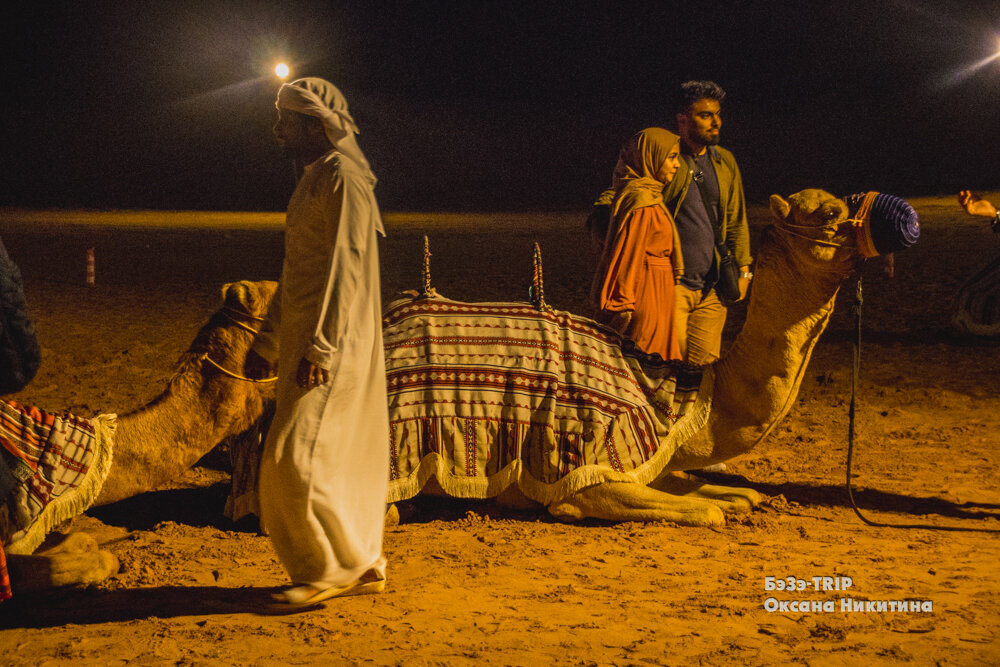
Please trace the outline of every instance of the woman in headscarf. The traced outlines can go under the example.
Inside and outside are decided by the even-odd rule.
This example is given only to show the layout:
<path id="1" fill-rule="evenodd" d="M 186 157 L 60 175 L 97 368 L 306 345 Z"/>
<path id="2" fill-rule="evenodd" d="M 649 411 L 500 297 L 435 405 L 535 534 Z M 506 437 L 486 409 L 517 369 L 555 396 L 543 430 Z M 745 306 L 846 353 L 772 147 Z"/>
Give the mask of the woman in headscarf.
<path id="1" fill-rule="evenodd" d="M 657 354 L 665 360 L 681 358 L 677 337 L 673 329 L 674 291 L 675 279 L 683 274 L 680 245 L 674 223 L 664 204 L 662 190 L 672 179 L 679 166 L 679 136 L 661 128 L 647 128 L 630 138 L 622 147 L 613 178 L 615 194 L 611 209 L 612 218 L 598 263 L 591 294 L 597 310 L 596 319 L 614 328 L 648 354 Z"/>

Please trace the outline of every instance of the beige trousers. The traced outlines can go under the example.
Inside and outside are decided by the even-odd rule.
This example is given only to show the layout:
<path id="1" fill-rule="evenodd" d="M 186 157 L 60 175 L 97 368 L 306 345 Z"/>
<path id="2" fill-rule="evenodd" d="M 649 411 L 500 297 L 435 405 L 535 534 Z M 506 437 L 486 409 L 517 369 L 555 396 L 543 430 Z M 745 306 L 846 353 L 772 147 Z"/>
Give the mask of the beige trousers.
<path id="1" fill-rule="evenodd" d="M 689 289 L 679 283 L 675 288 L 675 311 L 674 324 L 678 337 L 682 358 L 692 364 L 703 365 L 716 361 L 720 354 L 722 333 L 728 311 L 711 289 L 703 298 L 702 291 Z"/>

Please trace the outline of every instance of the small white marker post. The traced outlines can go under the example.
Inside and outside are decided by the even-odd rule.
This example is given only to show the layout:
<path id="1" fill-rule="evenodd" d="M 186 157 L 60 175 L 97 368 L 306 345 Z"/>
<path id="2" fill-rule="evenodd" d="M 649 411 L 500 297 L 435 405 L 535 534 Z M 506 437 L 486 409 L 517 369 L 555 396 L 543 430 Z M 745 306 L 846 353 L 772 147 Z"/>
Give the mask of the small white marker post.
<path id="1" fill-rule="evenodd" d="M 86 267 L 85 284 L 91 287 L 95 285 L 95 251 L 94 247 L 90 247 L 87 251 L 86 258 Z"/>

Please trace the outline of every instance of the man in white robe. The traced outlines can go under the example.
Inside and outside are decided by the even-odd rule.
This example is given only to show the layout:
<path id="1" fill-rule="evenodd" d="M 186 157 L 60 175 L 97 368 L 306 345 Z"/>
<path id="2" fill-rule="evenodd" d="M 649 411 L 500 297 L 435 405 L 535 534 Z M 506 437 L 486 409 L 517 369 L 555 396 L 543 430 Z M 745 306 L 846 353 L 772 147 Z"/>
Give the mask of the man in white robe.
<path id="1" fill-rule="evenodd" d="M 385 560 L 381 552 L 388 477 L 388 415 L 382 335 L 377 233 L 385 234 L 373 190 L 376 180 L 354 137 L 357 131 L 341 92 L 324 79 L 309 78 L 282 85 L 277 97 L 278 119 L 273 130 L 287 157 L 294 159 L 301 176 L 287 208 L 284 261 L 278 294 L 247 360 L 247 374 L 260 377 L 278 366 L 276 413 L 266 439 L 259 480 L 261 519 L 293 584 L 276 599 L 293 607 L 309 606 L 335 596 L 377 592 L 385 586 Z"/>

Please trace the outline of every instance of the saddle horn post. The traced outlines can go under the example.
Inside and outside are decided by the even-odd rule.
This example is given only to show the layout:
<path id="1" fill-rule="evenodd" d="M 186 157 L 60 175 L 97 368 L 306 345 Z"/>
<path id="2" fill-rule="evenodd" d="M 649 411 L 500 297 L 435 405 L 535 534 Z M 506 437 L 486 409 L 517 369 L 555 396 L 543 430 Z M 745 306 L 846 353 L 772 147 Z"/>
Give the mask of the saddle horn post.
<path id="1" fill-rule="evenodd" d="M 429 249 L 429 239 L 427 235 L 424 235 L 424 244 L 422 270 L 422 290 L 420 296 L 423 298 L 431 297 L 432 293 L 430 270 L 430 261 L 431 253 Z"/>
<path id="2" fill-rule="evenodd" d="M 543 273 L 540 246 L 536 241 L 534 244 L 533 263 L 533 283 L 530 292 L 531 301 L 537 310 L 547 310 L 548 308 L 544 298 L 543 277 Z"/>

